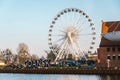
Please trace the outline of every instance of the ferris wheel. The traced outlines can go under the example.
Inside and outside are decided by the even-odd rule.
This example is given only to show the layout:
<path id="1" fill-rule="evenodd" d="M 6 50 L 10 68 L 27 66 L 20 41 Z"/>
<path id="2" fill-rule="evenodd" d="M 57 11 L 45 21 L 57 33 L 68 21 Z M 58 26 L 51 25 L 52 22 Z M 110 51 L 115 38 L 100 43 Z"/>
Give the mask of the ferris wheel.
<path id="1" fill-rule="evenodd" d="M 66 57 L 70 54 L 75 55 L 73 56 L 77 59 L 83 58 L 83 56 L 86 60 L 86 56 L 84 55 L 91 53 L 95 51 L 94 46 L 95 46 L 96 34 L 96 33 L 93 21 L 90 18 L 86 13 L 79 9 L 73 8 L 67 8 L 58 13 L 52 21 L 52 22 L 49 29 L 48 38 L 48 43 L 49 47 L 53 52 L 53 46 L 57 45 L 57 53 L 55 50 L 54 53 L 56 54 L 56 58 L 55 61 L 61 59 L 63 59 L 66 55 Z"/>

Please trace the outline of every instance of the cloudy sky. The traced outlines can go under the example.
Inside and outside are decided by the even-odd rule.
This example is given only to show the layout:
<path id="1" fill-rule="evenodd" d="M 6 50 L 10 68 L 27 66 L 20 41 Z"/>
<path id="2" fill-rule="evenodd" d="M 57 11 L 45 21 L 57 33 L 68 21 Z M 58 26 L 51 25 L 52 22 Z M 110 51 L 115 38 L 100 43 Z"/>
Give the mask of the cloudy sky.
<path id="1" fill-rule="evenodd" d="M 0 0 L 0 49 L 4 49 L 8 48 L 12 49 L 15 54 L 19 43 L 25 43 L 29 46 L 31 54 L 36 54 L 40 56 L 42 55 L 46 55 L 47 54 L 43 51 L 46 50 L 48 50 L 48 44 L 47 46 L 48 40 L 48 30 L 51 22 L 55 15 L 62 10 L 66 8 L 72 7 L 81 9 L 82 10 L 88 14 L 94 22 L 96 29 L 98 35 L 100 34 L 101 30 L 101 20 L 108 21 L 116 21 L 120 20 L 120 0 Z M 96 46 L 98 47 L 100 39 L 100 37 L 99 35 L 98 37 Z"/>

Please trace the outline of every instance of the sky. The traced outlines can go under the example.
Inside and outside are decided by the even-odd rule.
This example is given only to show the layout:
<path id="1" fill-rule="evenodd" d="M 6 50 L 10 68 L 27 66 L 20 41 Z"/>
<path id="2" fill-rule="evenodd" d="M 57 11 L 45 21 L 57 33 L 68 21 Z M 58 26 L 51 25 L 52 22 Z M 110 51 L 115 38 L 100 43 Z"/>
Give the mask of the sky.
<path id="1" fill-rule="evenodd" d="M 0 49 L 5 50 L 3 49 L 9 48 L 15 53 L 17 53 L 16 49 L 17 50 L 19 43 L 24 43 L 28 45 L 30 50 L 31 55 L 32 54 L 36 54 L 39 56 L 46 56 L 46 52 L 45 54 L 44 50 L 49 50 L 48 45 L 48 32 L 50 24 L 54 17 L 62 10 L 66 8 L 77 8 L 82 10 L 88 14 L 93 21 L 94 22 L 97 34 L 97 40 L 96 47 L 99 47 L 100 38 L 101 28 L 101 20 L 108 21 L 120 21 L 120 0 L 0 0 Z"/>

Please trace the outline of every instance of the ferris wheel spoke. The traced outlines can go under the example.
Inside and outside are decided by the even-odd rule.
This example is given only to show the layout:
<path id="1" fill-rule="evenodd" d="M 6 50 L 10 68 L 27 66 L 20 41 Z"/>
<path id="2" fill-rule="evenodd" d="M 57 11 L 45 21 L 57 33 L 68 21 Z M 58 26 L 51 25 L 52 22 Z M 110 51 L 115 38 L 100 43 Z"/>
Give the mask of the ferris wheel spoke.
<path id="1" fill-rule="evenodd" d="M 76 15 L 74 15 L 73 24 L 73 26 L 76 26 L 76 18 L 77 20 Z M 74 12 L 74 14 L 75 14 L 75 13 Z M 77 15 L 77 17 L 78 17 L 78 16 Z"/>
<path id="2" fill-rule="evenodd" d="M 74 26 L 75 26 L 80 22 L 78 21 L 82 21 L 81 20 L 80 16 L 82 15 L 77 15 L 79 14 L 75 15 L 74 20 Z"/>
<path id="3" fill-rule="evenodd" d="M 83 48 L 83 56 L 86 60 L 87 59 L 86 55 L 88 51 L 88 49 Z M 87 51 L 86 52 L 86 50 L 87 50 Z"/>
<path id="4" fill-rule="evenodd" d="M 74 54 L 75 52 L 75 51 L 72 44 L 71 43 L 70 47 L 69 47 L 71 52 L 69 53 L 72 54 L 70 53 Z"/>
<path id="5" fill-rule="evenodd" d="M 65 26 L 68 27 L 69 25 L 69 13 L 68 12 L 64 14 L 66 15 L 65 19 Z"/>
<path id="6" fill-rule="evenodd" d="M 55 28 L 58 28 L 55 30 L 59 31 L 63 31 L 61 29 L 66 26 L 63 24 L 63 21 L 60 22 L 55 24 Z M 60 18 L 60 20 L 61 20 L 61 19 Z"/>
<path id="7" fill-rule="evenodd" d="M 69 15 L 70 19 L 69 17 L 69 26 L 73 26 L 72 19 L 73 18 L 72 11 Z"/>
<path id="8" fill-rule="evenodd" d="M 62 51 L 61 54 L 61 58 L 63 58 L 66 52 L 66 50 L 68 46 L 67 42 L 64 47 L 63 53 Z"/>
<path id="9" fill-rule="evenodd" d="M 80 30 L 83 26 L 85 24 L 86 20 L 85 20 L 80 24 L 79 22 L 78 25 L 77 25 Z"/>
<path id="10" fill-rule="evenodd" d="M 62 26 L 66 27 L 66 21 L 64 16 L 62 14 L 61 19 L 61 23 L 62 21 L 61 26 Z M 63 19 L 63 17 L 64 17 L 64 18 Z"/>
<path id="11" fill-rule="evenodd" d="M 61 38 L 56 41 L 55 40 L 55 44 L 57 42 L 64 41 L 65 39 L 66 38 Z"/>
<path id="12" fill-rule="evenodd" d="M 69 26 L 69 13 L 67 11 L 66 16 L 66 21 L 65 19 L 66 23 L 66 27 Z"/>
<path id="13" fill-rule="evenodd" d="M 69 13 L 67 11 L 66 16 L 67 17 L 66 20 L 67 18 L 66 23 L 68 27 L 70 25 L 69 21 L 70 23 Z"/>
<path id="14" fill-rule="evenodd" d="M 81 14 L 78 18 L 78 20 L 77 20 L 75 25 L 78 25 L 79 23 L 79 21 L 80 23 L 82 19 L 80 18 L 81 16 Z"/>
<path id="15" fill-rule="evenodd" d="M 76 26 L 80 27 L 87 21 L 85 20 L 77 22 Z M 82 19 L 81 18 L 81 20 L 82 20 Z"/>
<path id="16" fill-rule="evenodd" d="M 87 57 L 83 55 L 85 55 L 84 52 L 86 49 L 80 49 L 82 48 L 77 44 L 81 44 L 78 42 L 75 43 L 75 44 L 78 50 L 79 54 L 81 57 L 82 58 L 88 59 L 86 58 Z M 83 46 L 81 47 L 83 48 L 85 47 Z M 84 41 L 83 39 L 82 41 Z M 86 42 L 86 41 L 85 40 L 85 42 Z"/>
<path id="17" fill-rule="evenodd" d="M 60 38 L 62 39 L 57 39 L 59 40 L 52 42 L 55 43 L 58 45 L 58 48 L 61 48 L 65 41 L 65 38 Z"/>
<path id="18" fill-rule="evenodd" d="M 72 19 L 72 27 L 74 24 L 74 19 L 75 21 L 74 17 L 75 19 L 75 13 L 73 11 L 72 14 L 73 12 L 72 16 L 71 21 Z"/>
<path id="19" fill-rule="evenodd" d="M 87 48 L 83 47 L 83 52 L 87 52 L 89 50 Z M 75 44 L 80 44 L 79 42 Z M 85 45 L 84 43 L 83 45 Z M 80 45 L 78 45 L 78 46 L 79 46 Z"/>
<path id="20" fill-rule="evenodd" d="M 86 35 L 84 36 L 88 35 L 86 36 L 92 36 L 94 34 L 78 34 L 78 35 L 83 36 Z"/>
<path id="21" fill-rule="evenodd" d="M 75 25 L 78 25 L 79 22 L 81 22 L 81 18 L 79 18 L 83 15 L 79 15 L 76 21 Z"/>
<path id="22" fill-rule="evenodd" d="M 78 60 L 79 58 L 79 52 L 77 47 L 75 43 L 74 44 L 73 42 L 72 47 L 74 51 L 75 60 Z"/>
<path id="23" fill-rule="evenodd" d="M 65 36 L 61 34 L 62 35 L 52 35 L 55 36 Z"/>
<path id="24" fill-rule="evenodd" d="M 74 25 L 76 25 L 77 21 L 79 17 L 78 13 L 77 15 L 75 15 Z"/>
<path id="25" fill-rule="evenodd" d="M 62 30 L 60 30 L 58 31 L 66 34 L 66 32 Z"/>
<path id="26" fill-rule="evenodd" d="M 58 46 L 60 48 L 61 48 L 63 44 L 64 44 L 66 39 L 65 39 L 62 41 L 61 42 Z"/>
<path id="27" fill-rule="evenodd" d="M 65 52 L 67 49 L 67 51 L 66 55 L 70 54 L 69 49 L 70 46 L 67 41 L 65 48 Z"/>
<path id="28" fill-rule="evenodd" d="M 77 43 L 78 46 L 78 44 L 81 45 L 83 47 L 87 47 L 85 46 L 90 45 L 91 41 L 92 40 L 86 39 L 82 39 L 81 41 L 80 39 Z M 82 43 L 80 42 L 82 41 Z"/>
<path id="29" fill-rule="evenodd" d="M 55 60 L 55 61 L 60 57 L 61 59 L 60 55 L 61 57 L 61 52 L 62 52 L 66 43 L 67 39 L 66 39 L 62 45 L 60 50 L 59 51 L 57 56 Z"/>
<path id="30" fill-rule="evenodd" d="M 76 44 L 75 42 L 76 46 L 80 52 L 83 57 L 84 57 L 84 52 L 83 54 L 84 50 L 81 50 L 78 44 L 80 43 L 76 42 Z M 82 47 L 83 47 L 83 46 L 82 45 Z M 86 57 L 85 58 L 86 60 Z"/>

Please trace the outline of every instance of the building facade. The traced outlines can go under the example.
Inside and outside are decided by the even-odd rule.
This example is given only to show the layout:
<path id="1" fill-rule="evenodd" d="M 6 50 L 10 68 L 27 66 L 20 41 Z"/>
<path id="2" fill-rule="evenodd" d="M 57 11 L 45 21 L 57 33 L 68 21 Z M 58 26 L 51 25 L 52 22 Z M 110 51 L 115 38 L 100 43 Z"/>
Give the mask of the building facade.
<path id="1" fill-rule="evenodd" d="M 113 68 L 117 67 L 120 67 L 120 43 L 119 38 L 120 40 L 120 35 L 117 34 L 119 33 L 115 33 L 120 31 L 120 24 L 119 26 L 120 22 L 120 21 L 114 21 L 112 22 L 102 22 L 102 35 L 107 34 L 108 34 L 107 36 L 106 38 L 106 36 L 102 36 L 101 39 L 101 40 L 98 50 L 98 63 L 97 67 L 115 67 Z M 107 33 L 111 33 L 109 34 Z"/>

